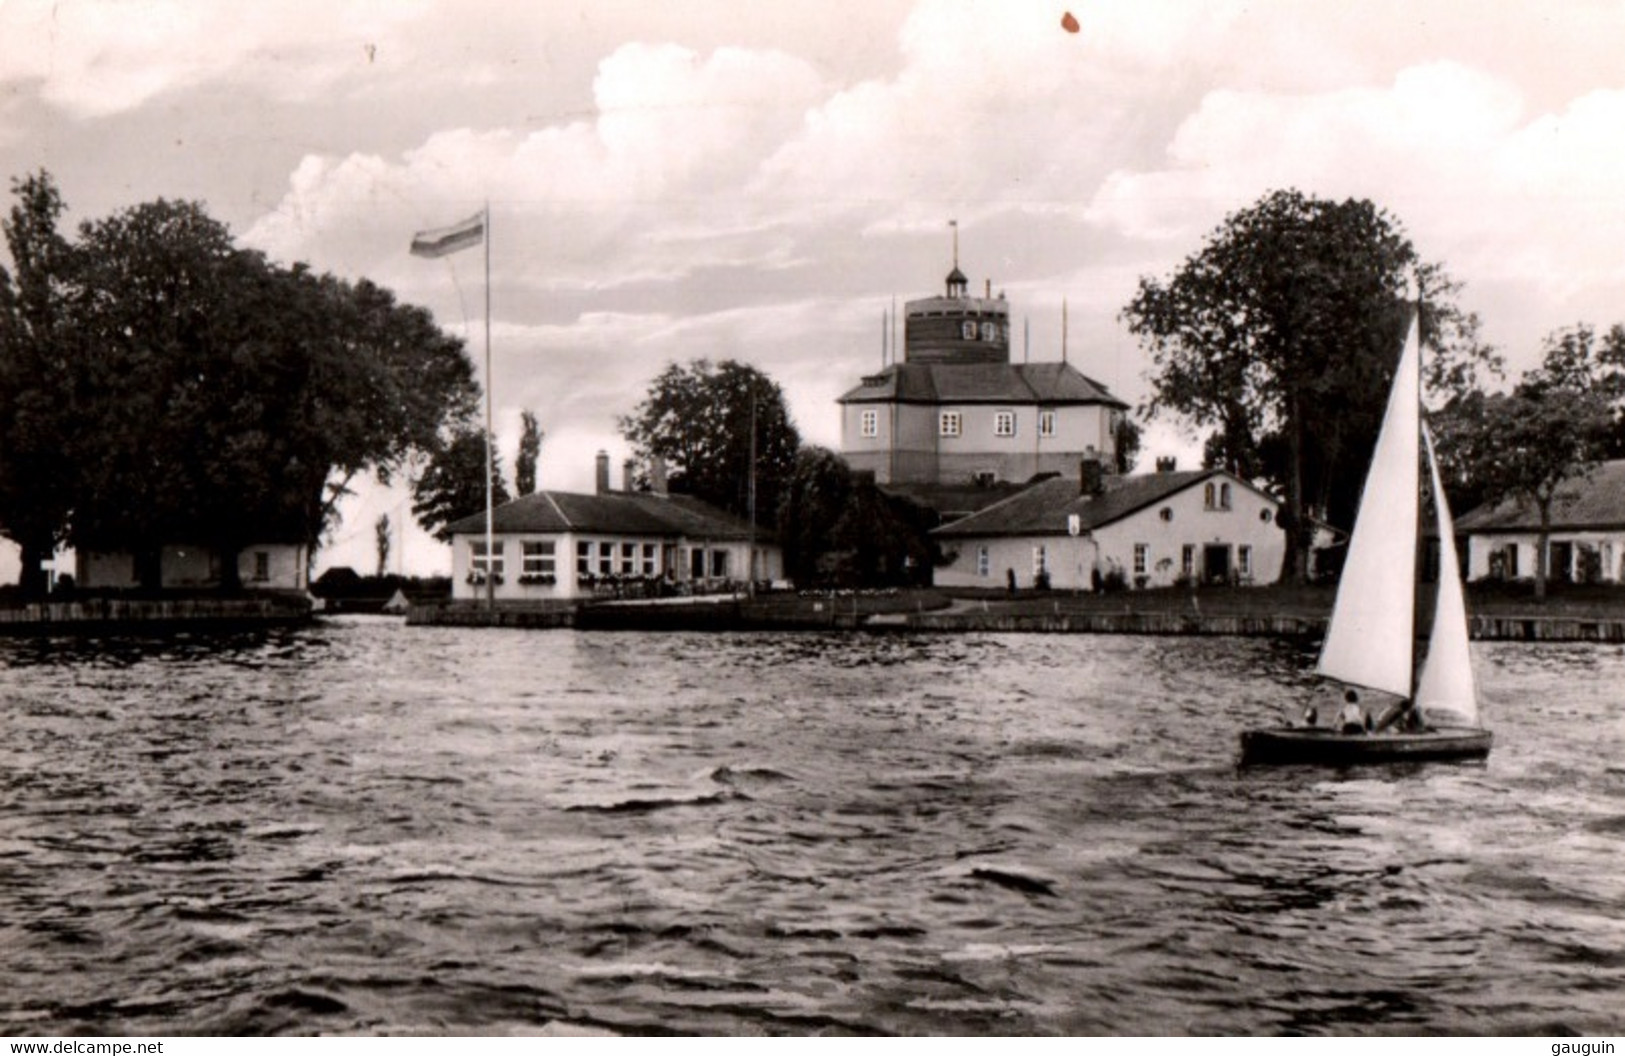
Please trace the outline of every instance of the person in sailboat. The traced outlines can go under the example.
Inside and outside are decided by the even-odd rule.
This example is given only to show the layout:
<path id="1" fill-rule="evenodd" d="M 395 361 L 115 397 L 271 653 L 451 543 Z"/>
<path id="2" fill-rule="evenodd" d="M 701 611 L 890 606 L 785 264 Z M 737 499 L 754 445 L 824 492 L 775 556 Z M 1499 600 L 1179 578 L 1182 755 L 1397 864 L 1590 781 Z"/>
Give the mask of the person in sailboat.
<path id="1" fill-rule="evenodd" d="M 1369 732 L 1369 725 L 1367 717 L 1360 704 L 1357 692 L 1350 688 L 1344 695 L 1344 702 L 1337 715 L 1335 727 L 1340 733 L 1349 734 Z"/>

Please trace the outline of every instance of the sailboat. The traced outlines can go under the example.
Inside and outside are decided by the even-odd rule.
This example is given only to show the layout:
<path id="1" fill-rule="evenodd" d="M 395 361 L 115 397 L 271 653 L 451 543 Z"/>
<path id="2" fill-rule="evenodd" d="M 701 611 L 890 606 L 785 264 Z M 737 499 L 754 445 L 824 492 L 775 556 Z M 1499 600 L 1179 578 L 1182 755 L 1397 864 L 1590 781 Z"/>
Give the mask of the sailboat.
<path id="1" fill-rule="evenodd" d="M 1242 764 L 1293 763 L 1341 765 L 1385 761 L 1486 758 L 1493 735 L 1481 725 L 1469 647 L 1467 616 L 1451 519 L 1431 439 L 1421 415 L 1419 319 L 1413 314 L 1364 488 L 1317 671 L 1323 678 L 1399 698 L 1387 711 L 1393 723 L 1365 723 L 1348 732 L 1330 722 L 1245 731 L 1241 736 Z M 1415 629 L 1418 536 L 1421 523 L 1421 465 L 1425 462 L 1429 474 L 1439 551 L 1439 580 L 1427 652 L 1418 672 Z"/>

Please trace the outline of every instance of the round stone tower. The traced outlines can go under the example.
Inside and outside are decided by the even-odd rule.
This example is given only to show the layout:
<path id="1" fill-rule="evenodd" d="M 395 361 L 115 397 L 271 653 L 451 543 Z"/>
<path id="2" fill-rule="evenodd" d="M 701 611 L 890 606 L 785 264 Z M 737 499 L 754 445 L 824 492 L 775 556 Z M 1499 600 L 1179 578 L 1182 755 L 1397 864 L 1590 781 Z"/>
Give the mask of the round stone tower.
<path id="1" fill-rule="evenodd" d="M 968 364 L 979 363 L 1005 363 L 1009 361 L 1009 308 L 1002 294 L 995 298 L 987 288 L 985 297 L 968 296 L 968 281 L 956 264 L 946 278 L 944 296 L 909 301 L 905 305 L 905 361 L 914 363 Z"/>

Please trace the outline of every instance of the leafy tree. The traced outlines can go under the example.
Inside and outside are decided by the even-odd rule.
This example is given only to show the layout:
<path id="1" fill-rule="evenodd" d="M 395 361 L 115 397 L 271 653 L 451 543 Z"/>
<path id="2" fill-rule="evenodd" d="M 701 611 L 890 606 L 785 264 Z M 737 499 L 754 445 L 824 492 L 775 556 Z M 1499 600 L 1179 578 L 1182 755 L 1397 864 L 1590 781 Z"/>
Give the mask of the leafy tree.
<path id="1" fill-rule="evenodd" d="M 25 406 L 63 405 L 69 411 L 51 437 L 61 503 L 37 481 L 29 486 L 57 532 L 82 549 L 132 550 L 143 582 L 155 583 L 158 547 L 181 540 L 210 546 L 219 553 L 226 586 L 235 582 L 237 552 L 251 540 L 318 542 L 350 480 L 369 469 L 384 479 L 473 413 L 478 391 L 461 342 L 442 333 L 425 310 L 397 304 L 392 294 L 365 280 L 353 283 L 269 263 L 260 253 L 236 248 L 227 230 L 195 203 L 158 200 L 80 226 L 76 243 L 58 242 L 51 251 L 68 265 L 49 269 L 56 369 L 47 377 L 13 373 L 4 398 Z M 18 185 L 19 208 L 29 216 L 33 241 L 62 208 L 44 174 Z M 38 249 L 13 258 L 34 261 L 24 272 L 42 274 Z M 8 448 L 0 476 L 20 480 Z M 19 328 L 7 325 L 9 349 Z"/>
<path id="2" fill-rule="evenodd" d="M 729 359 L 716 364 L 702 358 L 684 366 L 670 365 L 654 381 L 648 394 L 631 415 L 620 418 L 619 427 L 642 463 L 661 455 L 672 470 L 668 485 L 674 491 L 690 494 L 741 516 L 750 516 L 752 480 L 751 462 L 753 422 L 755 458 L 755 510 L 759 523 L 772 523 L 784 483 L 792 474 L 800 442 L 778 385 L 753 367 Z"/>
<path id="3" fill-rule="evenodd" d="M 391 548 L 390 520 L 387 514 L 380 516 L 374 525 L 377 557 L 377 576 L 382 577 L 388 572 L 388 560 Z"/>
<path id="4" fill-rule="evenodd" d="M 1481 375 L 1499 373 L 1499 359 L 1477 339 L 1477 320 L 1451 304 L 1459 288 L 1438 265 L 1423 264 L 1393 218 L 1368 201 L 1333 202 L 1279 190 L 1230 217 L 1169 281 L 1142 279 L 1136 296 L 1121 314 L 1152 355 L 1155 369 L 1149 413 L 1172 412 L 1213 430 L 1205 444 L 1208 464 L 1230 466 L 1245 477 L 1268 479 L 1286 494 L 1286 573 L 1300 582 L 1306 575 L 1310 509 L 1346 526 L 1353 514 L 1409 316 L 1404 293 L 1413 273 L 1423 289 L 1423 340 L 1432 350 L 1425 377 L 1435 394 L 1462 395 L 1476 386 Z"/>
<path id="5" fill-rule="evenodd" d="M 831 530 L 832 548 L 848 552 L 850 559 L 849 571 L 855 585 L 872 586 L 916 584 L 929 582 L 929 573 L 935 562 L 936 551 L 928 535 L 937 522 L 936 513 L 901 497 L 888 495 L 879 488 L 871 474 L 854 475 L 852 487 L 839 519 Z"/>
<path id="6" fill-rule="evenodd" d="M 540 429 L 538 419 L 533 412 L 526 410 L 522 412 L 522 431 L 515 464 L 515 489 L 518 495 L 523 496 L 535 493 L 537 486 L 536 476 L 540 450 L 544 435 Z"/>
<path id="7" fill-rule="evenodd" d="M 1568 482 L 1586 477 L 1597 460 L 1606 456 L 1618 423 L 1616 405 L 1625 393 L 1625 329 L 1617 327 L 1599 344 L 1592 328 L 1582 324 L 1548 335 L 1542 366 L 1527 372 L 1510 393 L 1465 398 L 1453 408 L 1449 428 L 1458 467 L 1487 504 L 1509 499 L 1532 505 L 1539 515 L 1535 584 L 1536 597 L 1545 597 L 1549 572 L 1547 567 L 1552 506 Z"/>
<path id="8" fill-rule="evenodd" d="M 777 532 L 783 550 L 786 572 L 794 583 L 807 586 L 818 579 L 819 561 L 833 545 L 835 529 L 851 497 L 853 489 L 852 475 L 847 465 L 838 455 L 826 448 L 813 446 L 798 451 L 792 472 L 781 492 L 778 509 Z"/>
<path id="9" fill-rule="evenodd" d="M 422 476 L 413 485 L 413 512 L 422 527 L 443 541 L 451 538 L 446 529 L 451 522 L 484 510 L 486 506 L 486 489 L 482 481 L 486 480 L 487 435 L 473 429 L 465 429 L 457 432 L 431 455 Z M 500 459 L 492 448 L 490 480 L 491 503 L 500 504 L 510 499 L 503 477 Z"/>
<path id="10" fill-rule="evenodd" d="M 0 265 L 0 531 L 20 545 L 22 569 L 19 586 L 26 595 L 44 594 L 48 578 L 40 566 L 67 538 L 68 519 L 73 505 L 72 479 L 63 462 L 77 421 L 68 364 L 74 350 L 67 299 L 74 268 L 73 248 L 56 230 L 65 205 L 49 175 L 43 172 L 12 182 L 16 201 L 2 226 L 15 274 Z"/>
<path id="11" fill-rule="evenodd" d="M 1142 445 L 1142 431 L 1138 424 L 1125 414 L 1117 417 L 1113 430 L 1114 442 L 1113 468 L 1119 475 L 1126 475 L 1132 472 Z"/>

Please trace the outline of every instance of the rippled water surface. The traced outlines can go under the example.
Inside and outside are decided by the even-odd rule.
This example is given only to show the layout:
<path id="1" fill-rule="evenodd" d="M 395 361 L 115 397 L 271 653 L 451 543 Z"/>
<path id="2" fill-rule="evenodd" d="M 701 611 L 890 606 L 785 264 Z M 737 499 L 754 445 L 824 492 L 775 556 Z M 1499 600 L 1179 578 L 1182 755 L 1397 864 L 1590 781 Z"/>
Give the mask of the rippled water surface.
<path id="1" fill-rule="evenodd" d="M 1308 686 L 1309 657 L 1279 641 L 1069 636 L 661 635 L 414 628 L 362 618 L 296 631 L 210 640 L 0 640 L 0 1033 L 480 1033 L 582 1028 L 644 1033 L 1618 1033 L 1625 1018 L 1625 656 L 1618 647 L 1475 645 L 1496 747 L 1487 765 L 1237 772 L 1236 731 L 1270 721 Z"/>

